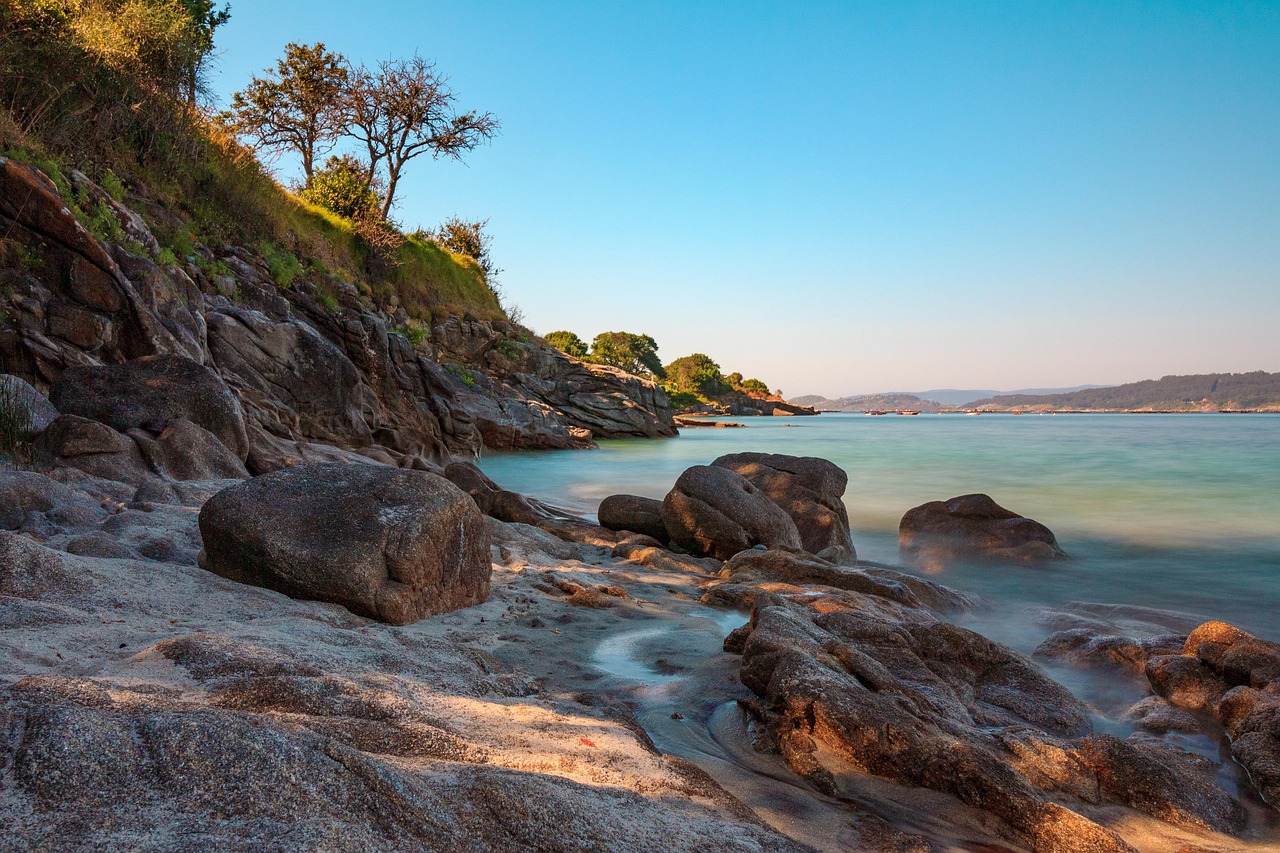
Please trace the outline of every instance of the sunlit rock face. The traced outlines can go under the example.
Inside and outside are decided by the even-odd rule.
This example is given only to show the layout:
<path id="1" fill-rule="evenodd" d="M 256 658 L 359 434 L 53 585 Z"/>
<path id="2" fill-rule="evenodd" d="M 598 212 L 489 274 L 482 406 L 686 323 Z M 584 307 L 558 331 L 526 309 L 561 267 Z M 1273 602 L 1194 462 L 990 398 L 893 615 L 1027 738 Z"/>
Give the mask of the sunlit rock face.
<path id="1" fill-rule="evenodd" d="M 900 784 L 943 792 L 996 818 L 1002 837 L 1041 853 L 1061 851 L 1125 851 L 1134 849 L 1116 833 L 1085 815 L 1091 807 L 1107 803 L 1122 804 L 1174 825 L 1229 834 L 1242 831 L 1247 819 L 1241 804 L 1216 785 L 1211 764 L 1169 745 L 1152 739 L 1125 740 L 1091 731 L 1090 709 L 1023 656 L 976 633 L 940 620 L 937 611 L 948 609 L 946 597 L 932 596 L 939 609 L 921 604 L 924 597 L 882 577 L 852 578 L 858 571 L 813 567 L 743 554 L 727 567 L 726 597 L 754 605 L 751 625 L 729 636 L 725 649 L 742 654 L 741 680 L 759 698 L 749 705 L 770 745 L 798 772 L 827 793 L 839 795 L 851 772 L 869 773 Z"/>

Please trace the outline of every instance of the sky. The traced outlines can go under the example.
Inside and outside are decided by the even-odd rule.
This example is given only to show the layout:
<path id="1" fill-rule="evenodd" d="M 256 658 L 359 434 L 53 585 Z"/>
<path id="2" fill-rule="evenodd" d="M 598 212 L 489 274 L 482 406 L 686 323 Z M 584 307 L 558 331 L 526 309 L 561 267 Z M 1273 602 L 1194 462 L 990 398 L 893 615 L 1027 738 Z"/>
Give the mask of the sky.
<path id="1" fill-rule="evenodd" d="M 421 158 L 408 165 L 394 216 L 409 229 L 450 218 L 488 219 L 502 289 L 537 333 L 569 329 L 588 341 L 604 330 L 648 333 L 665 362 L 696 351 L 795 397 L 950 387 L 998 389 L 1120 383 L 1173 374 L 1280 370 L 1280 2 L 1068 2 L 856 2 L 439 2 L 234 0 L 210 84 L 222 103 L 280 56 L 286 42 L 321 43 L 359 63 L 420 53 L 448 76 L 461 106 L 494 113 L 502 134 L 458 163 Z M 275 164 L 283 179 L 297 177 L 292 162 Z"/>

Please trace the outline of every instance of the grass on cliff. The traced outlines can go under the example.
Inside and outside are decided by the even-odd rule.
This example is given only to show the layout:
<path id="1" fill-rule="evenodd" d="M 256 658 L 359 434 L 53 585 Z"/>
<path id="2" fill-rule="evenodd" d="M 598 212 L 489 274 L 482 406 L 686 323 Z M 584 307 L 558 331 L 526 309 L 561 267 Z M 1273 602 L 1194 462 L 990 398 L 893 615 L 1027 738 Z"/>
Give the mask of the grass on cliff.
<path id="1" fill-rule="evenodd" d="M 296 258 L 303 267 L 322 270 L 349 281 L 385 308 L 399 304 L 410 317 L 427 323 L 451 313 L 485 319 L 503 319 L 504 311 L 476 263 L 425 240 L 407 238 L 390 258 L 376 258 L 348 220 L 296 198 L 267 171 L 250 150 L 238 143 L 220 122 L 101 66 L 69 44 L 50 46 L 50 36 L 26 42 L 13 36 L 0 40 L 0 84 L 13 83 L 14 93 L 0 109 L 0 153 L 36 166 L 53 178 L 71 205 L 74 201 L 64 176 L 75 167 L 115 194 L 123 190 L 123 202 L 144 216 L 168 255 L 190 257 L 198 243 L 214 249 L 235 245 L 253 248 L 267 243 Z M 56 100 L 42 100 L 49 74 L 60 78 L 83 76 L 82 85 L 67 85 Z M 112 229 L 93 227 L 102 211 L 75 208 L 83 223 L 102 238 Z M 45 68 L 43 77 L 20 70 Z M 121 109 L 121 103 L 137 105 L 137 110 Z"/>

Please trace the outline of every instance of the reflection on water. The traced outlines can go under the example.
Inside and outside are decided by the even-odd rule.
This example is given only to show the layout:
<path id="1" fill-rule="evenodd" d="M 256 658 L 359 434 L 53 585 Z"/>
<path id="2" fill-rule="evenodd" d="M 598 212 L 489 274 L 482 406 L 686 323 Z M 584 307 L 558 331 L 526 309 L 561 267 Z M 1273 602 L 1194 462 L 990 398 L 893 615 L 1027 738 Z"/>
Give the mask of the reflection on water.
<path id="1" fill-rule="evenodd" d="M 1280 575 L 1280 415 L 1096 415 L 873 418 L 856 415 L 823 415 L 816 418 L 754 418 L 744 430 L 689 430 L 673 441 L 606 441 L 599 450 L 492 455 L 480 464 L 500 484 L 582 512 L 593 512 L 601 499 L 619 491 L 661 498 L 685 467 L 706 463 L 725 453 L 751 450 L 827 457 L 849 473 L 847 503 L 859 556 L 865 559 L 898 563 L 896 529 L 903 512 L 922 502 L 985 491 L 1002 504 L 1049 525 L 1073 560 L 1044 567 L 952 566 L 938 579 L 999 603 L 1117 602 L 1175 609 L 1230 622 L 1280 640 L 1280 603 L 1275 578 Z"/>

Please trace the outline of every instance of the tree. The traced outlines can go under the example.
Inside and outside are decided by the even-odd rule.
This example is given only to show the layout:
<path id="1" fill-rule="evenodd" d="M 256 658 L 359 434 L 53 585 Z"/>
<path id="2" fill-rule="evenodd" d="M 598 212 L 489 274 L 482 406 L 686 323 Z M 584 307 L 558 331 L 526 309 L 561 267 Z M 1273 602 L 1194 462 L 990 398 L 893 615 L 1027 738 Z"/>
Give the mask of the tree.
<path id="1" fill-rule="evenodd" d="M 588 345 L 574 333 L 569 331 L 555 331 L 546 335 L 544 339 L 549 345 L 574 358 L 585 359 L 588 354 Z"/>
<path id="2" fill-rule="evenodd" d="M 752 378 L 740 381 L 737 385 L 741 390 L 754 397 L 768 397 L 770 394 L 770 390 L 764 382 L 758 379 Z"/>
<path id="3" fill-rule="evenodd" d="M 636 375 L 663 378 L 665 374 L 661 363 L 657 355 L 657 345 L 653 338 L 647 335 L 624 332 L 607 332 L 596 336 L 593 341 L 590 355 L 591 361 L 612 366 Z"/>
<path id="4" fill-rule="evenodd" d="M 206 60 L 212 52 L 214 44 L 214 32 L 230 20 L 230 7 L 229 3 L 218 9 L 213 0 L 180 0 L 190 15 L 194 27 L 193 54 L 187 66 L 187 78 L 184 85 L 186 98 L 190 107 L 195 107 L 198 95 L 204 87 L 203 73 Z"/>
<path id="5" fill-rule="evenodd" d="M 501 271 L 493 262 L 490 254 L 492 238 L 485 230 L 489 219 L 469 222 L 454 216 L 447 220 L 436 230 L 427 234 L 430 239 L 452 252 L 470 257 L 475 260 L 484 273 L 486 281 L 490 283 Z"/>
<path id="6" fill-rule="evenodd" d="M 720 371 L 719 365 L 703 353 L 695 353 L 675 360 L 666 366 L 667 385 L 678 392 L 682 391 L 698 394 L 705 398 L 715 398 L 721 396 L 730 389 Z"/>
<path id="7" fill-rule="evenodd" d="M 743 375 L 739 372 L 734 372 L 725 377 L 725 381 L 732 387 L 736 389 L 742 385 L 743 381 Z"/>
<path id="8" fill-rule="evenodd" d="M 436 71 L 434 64 L 415 54 L 411 59 L 381 61 L 374 71 L 360 66 L 349 70 L 350 83 L 345 101 L 350 116 L 351 134 L 365 145 L 372 175 L 385 168 L 386 188 L 381 211 L 384 218 L 389 215 L 404 167 L 408 161 L 429 152 L 434 159 L 446 156 L 456 159 L 497 134 L 500 124 L 490 113 L 458 112 L 453 108 L 456 97 L 448 87 L 446 78 Z"/>
<path id="9" fill-rule="evenodd" d="M 316 155 L 326 153 L 348 125 L 345 94 L 349 80 L 348 64 L 341 55 L 327 51 L 323 43 L 307 46 L 291 43 L 285 47 L 285 56 L 261 78 L 254 76 L 248 86 L 233 96 L 232 113 L 239 132 L 257 139 L 259 147 L 277 151 L 296 151 L 301 157 L 306 184 L 312 180 Z M 367 172 L 371 177 L 376 171 L 372 169 Z"/>

